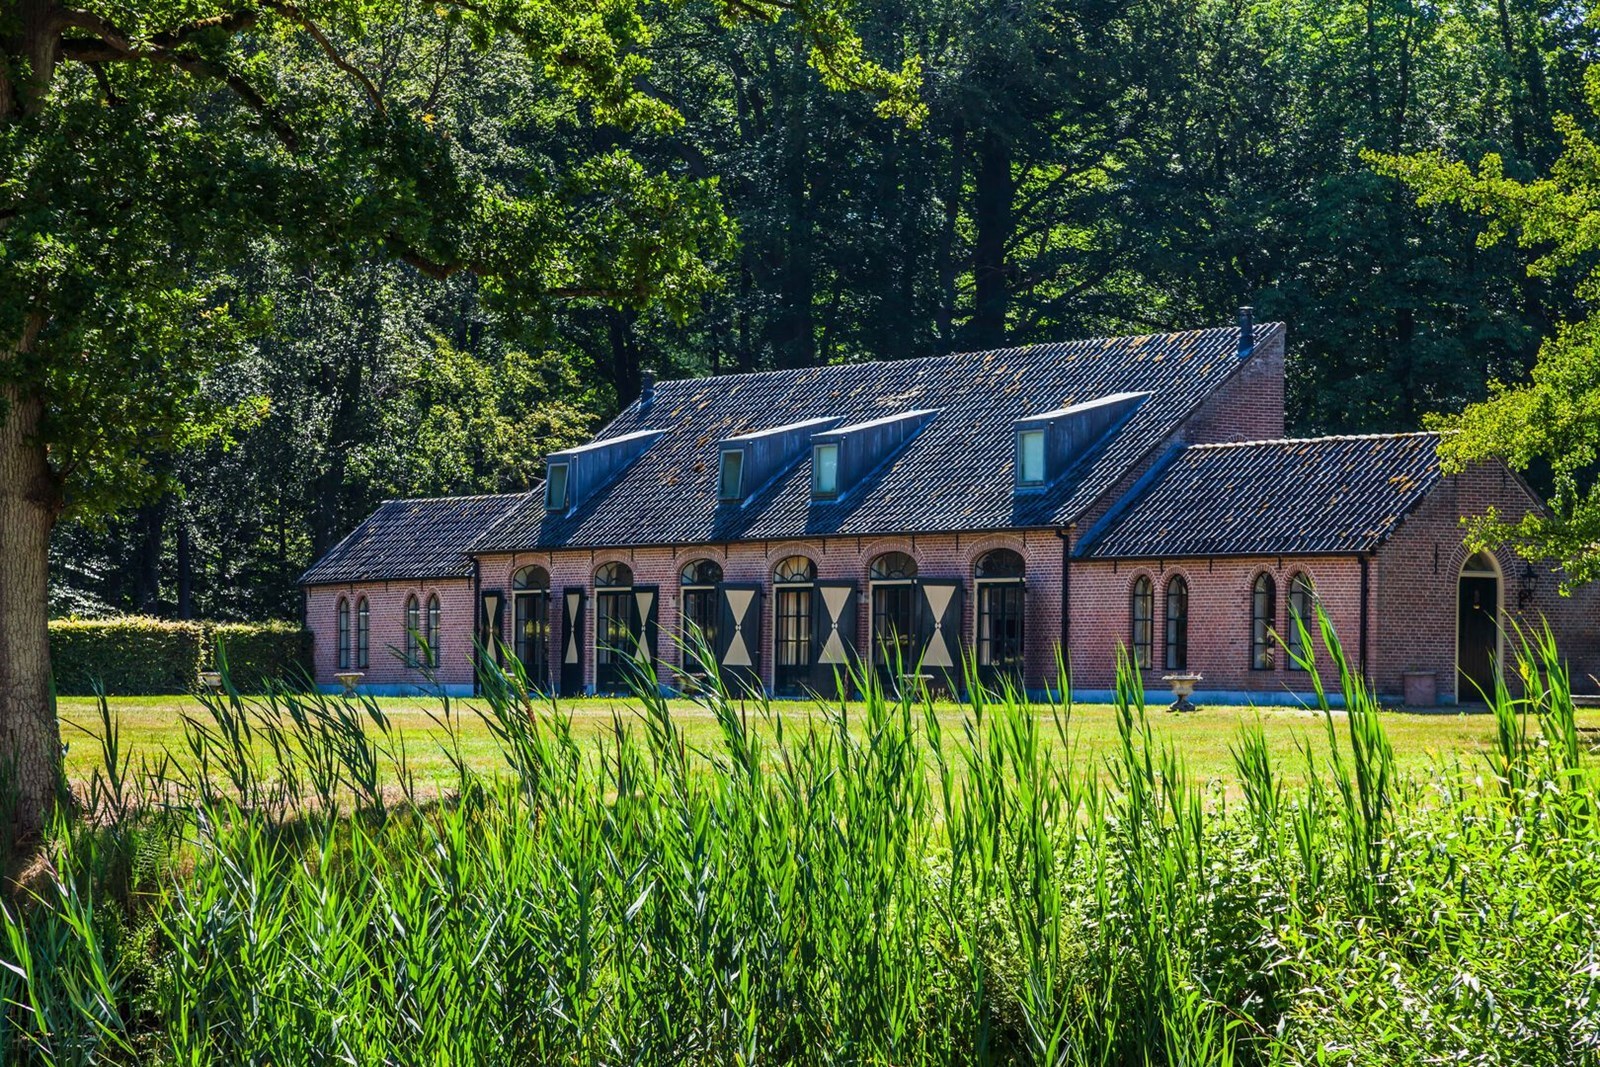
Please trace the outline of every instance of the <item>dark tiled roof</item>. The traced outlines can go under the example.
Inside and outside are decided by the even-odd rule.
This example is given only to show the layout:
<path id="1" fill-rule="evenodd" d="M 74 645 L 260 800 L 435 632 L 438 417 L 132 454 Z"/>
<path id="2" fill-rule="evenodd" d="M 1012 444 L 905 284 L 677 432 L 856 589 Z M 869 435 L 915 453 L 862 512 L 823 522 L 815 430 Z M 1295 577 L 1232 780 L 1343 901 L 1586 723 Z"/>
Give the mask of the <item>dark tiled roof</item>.
<path id="1" fill-rule="evenodd" d="M 477 550 L 717 542 L 819 535 L 976 530 L 1064 524 L 1079 515 L 1239 367 L 1237 327 L 1167 334 L 1053 344 L 959 355 L 661 382 L 648 409 L 632 406 L 601 433 L 602 440 L 650 428 L 666 432 L 617 479 L 568 516 L 548 517 L 539 498 L 527 498 L 478 543 Z M 739 434 L 825 416 L 856 423 L 926 407 L 940 412 L 896 457 L 834 505 L 811 504 L 808 461 L 803 460 L 742 506 L 718 504 L 716 442 Z M 1013 493 L 1013 420 L 1128 390 L 1153 394 L 1108 440 L 1042 493 L 1020 498 Z M 1280 324 L 1255 327 L 1257 349 L 1282 328 Z"/>
<path id="2" fill-rule="evenodd" d="M 424 579 L 468 576 L 472 571 L 469 551 L 474 541 L 526 496 L 538 494 L 501 494 L 387 501 L 300 577 L 301 584 L 310 585 L 391 579 Z"/>
<path id="3" fill-rule="evenodd" d="M 1132 495 L 1128 505 L 1108 520 L 1102 533 L 1086 536 L 1083 554 L 1097 558 L 1164 557 L 1238 555 L 1343 554 L 1370 550 L 1386 539 L 1440 477 L 1436 433 L 1416 433 L 1201 445 L 1184 448 Z"/>

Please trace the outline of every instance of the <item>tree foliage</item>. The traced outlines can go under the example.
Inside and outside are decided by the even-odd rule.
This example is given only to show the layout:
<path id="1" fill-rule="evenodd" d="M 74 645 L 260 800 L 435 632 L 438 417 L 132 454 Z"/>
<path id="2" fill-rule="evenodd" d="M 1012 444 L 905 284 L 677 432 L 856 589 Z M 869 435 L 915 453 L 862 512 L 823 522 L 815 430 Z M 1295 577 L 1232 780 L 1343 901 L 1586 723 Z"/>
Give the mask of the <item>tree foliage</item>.
<path id="1" fill-rule="evenodd" d="M 1509 522 L 1492 512 L 1474 522 L 1473 536 L 1481 545 L 1513 541 L 1526 557 L 1560 559 L 1570 583 L 1600 579 L 1600 369 L 1600 246 L 1600 146 L 1574 117 L 1561 115 L 1553 125 L 1563 138 L 1562 149 L 1545 177 L 1529 180 L 1512 177 L 1502 156 L 1488 153 L 1475 167 L 1437 154 L 1373 157 L 1380 169 L 1401 179 L 1425 205 L 1451 204 L 1486 218 L 1480 242 L 1491 247 L 1509 238 L 1532 255 L 1527 272 L 1532 279 L 1570 279 L 1583 316 L 1558 325 L 1542 344 L 1528 380 L 1495 380 L 1488 399 L 1434 422 L 1451 433 L 1442 448 L 1449 467 L 1457 470 L 1475 461 L 1501 457 L 1517 470 L 1548 470 L 1554 489 L 1549 509 Z M 1600 115 L 1600 69 L 1591 69 L 1586 79 L 1589 111 Z"/>

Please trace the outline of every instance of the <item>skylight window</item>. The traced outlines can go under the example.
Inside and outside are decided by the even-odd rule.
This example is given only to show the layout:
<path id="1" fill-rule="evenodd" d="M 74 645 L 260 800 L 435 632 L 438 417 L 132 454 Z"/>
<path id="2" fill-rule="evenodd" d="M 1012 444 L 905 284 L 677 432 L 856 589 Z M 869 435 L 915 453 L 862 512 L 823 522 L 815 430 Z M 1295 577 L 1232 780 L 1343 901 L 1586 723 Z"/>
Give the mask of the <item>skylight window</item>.
<path id="1" fill-rule="evenodd" d="M 728 448 L 721 451 L 721 463 L 719 485 L 719 498 L 726 503 L 743 499 L 742 478 L 745 452 L 741 448 Z"/>
<path id="2" fill-rule="evenodd" d="M 1042 485 L 1046 480 L 1046 464 L 1045 431 L 1041 429 L 1022 430 L 1017 434 L 1018 470 L 1018 483 L 1022 485 Z"/>
<path id="3" fill-rule="evenodd" d="M 830 499 L 837 497 L 839 493 L 838 471 L 839 445 L 835 442 L 823 442 L 815 445 L 813 452 L 813 493 L 817 498 Z"/>
<path id="4" fill-rule="evenodd" d="M 569 467 L 566 462 L 549 463 L 547 473 L 545 505 L 548 512 L 561 512 L 566 510 L 568 498 L 568 473 Z"/>

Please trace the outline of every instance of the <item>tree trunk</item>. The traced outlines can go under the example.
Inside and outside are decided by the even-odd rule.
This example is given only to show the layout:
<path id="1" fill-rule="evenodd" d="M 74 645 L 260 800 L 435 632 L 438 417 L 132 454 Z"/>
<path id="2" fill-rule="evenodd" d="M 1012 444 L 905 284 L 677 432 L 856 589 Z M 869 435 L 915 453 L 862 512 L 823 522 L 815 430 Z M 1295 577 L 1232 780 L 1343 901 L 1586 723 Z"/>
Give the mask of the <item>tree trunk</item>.
<path id="1" fill-rule="evenodd" d="M 970 333 L 971 347 L 976 350 L 999 348 L 1005 346 L 1009 300 L 1006 249 L 1012 235 L 1014 186 L 1010 146 L 1000 134 L 990 130 L 985 133 L 980 144 L 974 196 L 975 241 L 974 246 L 974 311 Z"/>
<path id="2" fill-rule="evenodd" d="M 37 432 L 43 411 L 43 398 L 23 386 L 0 386 L 0 735 L 0 782 L 5 788 L 0 804 L 14 807 L 5 831 L 17 845 L 36 840 L 53 812 L 61 782 L 60 737 L 52 699 L 48 623 L 48 556 L 51 531 L 60 512 L 59 486 Z M 30 347 L 36 323 L 20 344 L 14 342 L 4 358 L 16 359 Z"/>

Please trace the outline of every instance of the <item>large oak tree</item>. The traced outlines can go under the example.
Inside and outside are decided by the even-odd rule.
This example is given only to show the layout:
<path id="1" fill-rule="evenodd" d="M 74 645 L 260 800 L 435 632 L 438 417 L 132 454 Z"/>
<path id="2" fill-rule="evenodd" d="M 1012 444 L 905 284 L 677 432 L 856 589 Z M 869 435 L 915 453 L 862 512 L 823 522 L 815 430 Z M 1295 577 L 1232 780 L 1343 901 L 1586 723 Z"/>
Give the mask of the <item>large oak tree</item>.
<path id="1" fill-rule="evenodd" d="M 605 129 L 674 126 L 681 117 L 652 85 L 647 50 L 655 22 L 677 5 L 636 0 L 168 0 L 0 0 L 0 755 L 23 839 L 42 829 L 60 788 L 59 733 L 52 706 L 47 624 L 48 549 L 52 528 L 68 514 L 117 511 L 160 491 L 165 472 L 150 458 L 226 429 L 232 412 L 206 400 L 200 386 L 209 371 L 264 315 L 230 288 L 228 267 L 263 242 L 310 265 L 352 263 L 378 253 L 435 278 L 471 271 L 494 298 L 515 309 L 572 301 L 685 314 L 715 282 L 714 260 L 728 252 L 733 235 L 711 179 L 649 169 L 602 135 Z M 564 122 L 597 134 L 539 172 L 507 174 L 470 166 L 430 111 L 426 86 L 384 76 L 382 48 L 428 49 L 449 29 L 482 50 L 515 42 L 528 74 L 564 105 Z M 850 24 L 849 0 L 713 0 L 723 25 L 750 19 L 781 22 L 829 87 L 872 90 L 885 114 L 916 116 L 916 61 L 890 72 L 868 59 Z M 394 38 L 378 31 L 432 20 L 438 30 Z"/>

